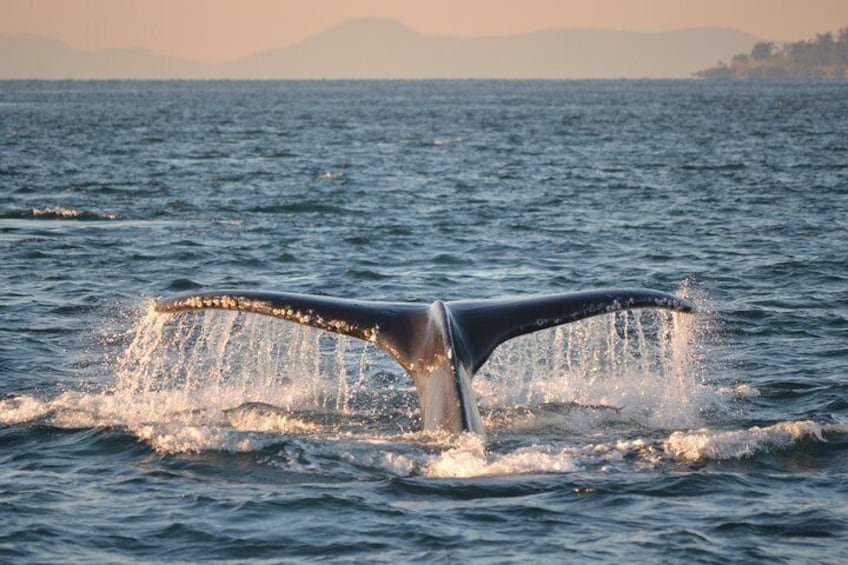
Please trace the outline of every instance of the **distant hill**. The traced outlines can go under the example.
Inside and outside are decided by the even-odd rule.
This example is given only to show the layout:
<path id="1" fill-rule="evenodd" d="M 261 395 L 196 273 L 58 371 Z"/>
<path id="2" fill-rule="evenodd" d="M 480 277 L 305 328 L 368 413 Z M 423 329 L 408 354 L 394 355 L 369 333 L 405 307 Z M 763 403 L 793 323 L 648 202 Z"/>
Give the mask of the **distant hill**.
<path id="1" fill-rule="evenodd" d="M 165 56 L 140 48 L 97 51 L 80 51 L 54 40 L 32 36 L 0 37 L 0 78 L 81 79 L 119 78 L 153 79 L 192 78 L 268 79 L 373 78 L 400 79 L 411 78 L 687 78 L 693 71 L 751 48 L 757 40 L 748 34 L 720 28 L 700 28 L 666 32 L 646 33 L 591 29 L 548 30 L 505 37 L 463 38 L 424 36 L 392 20 L 365 19 L 348 21 L 288 47 L 261 52 L 226 64 L 207 65 Z"/>
<path id="2" fill-rule="evenodd" d="M 785 44 L 779 47 L 770 42 L 757 42 L 749 53 L 741 53 L 733 56 L 728 64 L 721 61 L 718 66 L 697 72 L 696 76 L 709 79 L 835 79 L 848 80 L 848 28 L 843 28 L 837 32 L 836 36 L 830 32 L 818 35 L 815 40 L 803 41 Z"/>
<path id="3" fill-rule="evenodd" d="M 197 78 L 209 73 L 205 66 L 185 60 L 164 56 L 141 48 L 113 49 L 97 51 L 81 51 L 72 49 L 62 42 L 37 36 L 0 37 L 0 78 L 71 79 L 148 78 Z"/>

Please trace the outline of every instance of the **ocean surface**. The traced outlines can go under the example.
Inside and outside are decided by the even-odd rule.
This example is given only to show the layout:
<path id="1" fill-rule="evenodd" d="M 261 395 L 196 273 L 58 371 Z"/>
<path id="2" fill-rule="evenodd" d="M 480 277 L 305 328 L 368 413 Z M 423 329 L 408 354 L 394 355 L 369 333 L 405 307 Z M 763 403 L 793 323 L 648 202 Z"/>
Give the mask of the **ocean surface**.
<path id="1" fill-rule="evenodd" d="M 848 555 L 848 88 L 839 83 L 585 82 L 0 82 L 0 563 L 260 562 L 558 562 L 846 563 Z M 474 380 L 487 436 L 423 433 L 413 383 L 387 354 L 368 344 L 266 317 L 217 311 L 160 315 L 152 307 L 157 297 L 221 288 L 297 292 L 376 300 L 429 301 L 567 292 L 606 287 L 645 287 L 687 296 L 699 306 L 696 315 L 644 311 L 606 315 L 517 338 L 501 346 Z"/>

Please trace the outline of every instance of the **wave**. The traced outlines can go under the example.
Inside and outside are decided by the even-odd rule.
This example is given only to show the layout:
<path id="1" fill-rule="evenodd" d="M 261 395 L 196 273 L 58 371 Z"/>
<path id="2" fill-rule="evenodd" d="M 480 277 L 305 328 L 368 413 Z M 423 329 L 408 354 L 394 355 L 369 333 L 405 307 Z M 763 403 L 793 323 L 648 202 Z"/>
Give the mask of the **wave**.
<path id="1" fill-rule="evenodd" d="M 350 213 L 347 209 L 335 205 L 313 200 L 304 200 L 300 201 L 263 206 L 255 206 L 248 211 L 252 213 L 271 214 L 309 214 L 332 215 L 344 215 Z"/>
<path id="2" fill-rule="evenodd" d="M 385 433 L 368 425 L 366 419 L 358 419 L 346 428 L 339 423 L 347 416 L 323 412 L 300 412 L 262 403 L 247 403 L 228 410 L 206 409 L 178 410 L 185 400 L 168 393 L 149 393 L 143 400 L 101 393 L 92 394 L 67 392 L 48 402 L 26 395 L 0 400 L 0 425 L 7 426 L 35 423 L 66 429 L 124 429 L 160 454 L 214 452 L 237 453 L 265 452 L 271 454 L 280 452 L 279 447 L 296 441 L 301 454 L 296 460 L 319 473 L 333 473 L 336 465 L 326 466 L 321 462 L 342 460 L 353 469 L 363 469 L 400 477 L 462 478 L 530 474 L 571 473 L 590 470 L 626 472 L 635 468 L 650 469 L 676 463 L 753 459 L 760 455 L 790 453 L 810 442 L 825 444 L 830 437 L 848 434 L 848 423 L 827 424 L 810 421 L 788 421 L 745 429 L 676 431 L 665 437 L 608 438 L 598 441 L 584 441 L 598 432 L 586 436 L 572 431 L 573 438 L 564 440 L 562 427 L 549 434 L 511 435 L 517 445 L 489 446 L 482 437 L 466 433 L 458 437 L 413 431 Z M 290 462 L 275 462 L 290 467 Z"/>
<path id="3" fill-rule="evenodd" d="M 112 213 L 106 213 L 75 208 L 59 207 L 55 207 L 37 208 L 35 207 L 30 209 L 21 211 L 14 212 L 0 213 L 0 219 L 19 219 L 60 220 L 97 221 L 119 220 L 124 218 L 120 215 Z"/>
<path id="4" fill-rule="evenodd" d="M 826 444 L 829 437 L 848 435 L 848 423 L 825 424 L 807 420 L 779 422 L 770 426 L 726 431 L 703 430 L 674 432 L 665 440 L 645 438 L 623 439 L 563 446 L 556 441 L 539 440 L 536 444 L 500 451 L 487 450 L 479 438 L 473 437 L 464 438 L 452 447 L 440 453 L 423 455 L 417 459 L 404 458 L 406 473 L 444 478 L 546 473 L 568 473 L 592 469 L 625 471 L 634 468 L 654 468 L 675 462 L 694 463 L 706 461 L 750 459 L 762 454 L 789 453 L 811 442 Z M 397 470 L 399 465 L 398 457 L 389 457 L 385 470 Z"/>
<path id="5" fill-rule="evenodd" d="M 758 454 L 778 450 L 788 450 L 805 441 L 826 442 L 827 435 L 848 433 L 848 424 L 821 424 L 809 420 L 780 422 L 766 427 L 756 426 L 741 430 L 717 430 L 703 429 L 685 432 L 681 431 L 675 432 L 665 441 L 665 450 L 679 460 L 690 462 L 709 460 L 715 461 L 752 458 Z"/>
<path id="6" fill-rule="evenodd" d="M 463 142 L 463 138 L 458 136 L 452 137 L 441 137 L 433 139 L 433 144 L 438 146 L 451 145 Z"/>
<path id="7" fill-rule="evenodd" d="M 341 171 L 337 171 L 327 170 L 317 175 L 316 178 L 317 180 L 328 181 L 342 181 L 346 180 L 346 176 L 345 172 Z"/>

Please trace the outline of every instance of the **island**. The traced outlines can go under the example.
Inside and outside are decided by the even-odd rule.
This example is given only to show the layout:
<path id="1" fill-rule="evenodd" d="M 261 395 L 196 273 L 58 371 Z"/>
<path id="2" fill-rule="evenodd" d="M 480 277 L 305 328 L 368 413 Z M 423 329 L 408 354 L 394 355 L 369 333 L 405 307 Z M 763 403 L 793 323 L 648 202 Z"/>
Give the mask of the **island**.
<path id="1" fill-rule="evenodd" d="M 733 56 L 728 64 L 721 60 L 716 67 L 695 72 L 694 76 L 699 78 L 724 80 L 737 79 L 825 79 L 848 80 L 848 26 L 835 33 L 830 32 L 817 35 L 815 39 L 783 44 L 779 46 L 772 42 L 757 42 L 749 54 L 744 53 Z"/>

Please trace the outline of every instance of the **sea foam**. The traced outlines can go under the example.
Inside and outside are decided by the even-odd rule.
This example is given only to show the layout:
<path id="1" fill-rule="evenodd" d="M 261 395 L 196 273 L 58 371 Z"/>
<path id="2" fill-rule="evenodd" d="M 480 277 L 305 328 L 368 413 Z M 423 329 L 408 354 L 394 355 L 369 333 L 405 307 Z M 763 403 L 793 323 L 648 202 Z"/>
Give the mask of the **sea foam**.
<path id="1" fill-rule="evenodd" d="M 822 424 L 806 420 L 779 422 L 765 427 L 755 426 L 747 429 L 729 430 L 718 430 L 704 429 L 674 432 L 665 442 L 665 450 L 676 458 L 687 461 L 716 460 L 723 460 L 749 458 L 763 452 L 791 449 L 800 442 L 808 440 L 818 442 L 826 442 L 825 434 L 845 434 L 848 430 L 848 424 Z"/>

